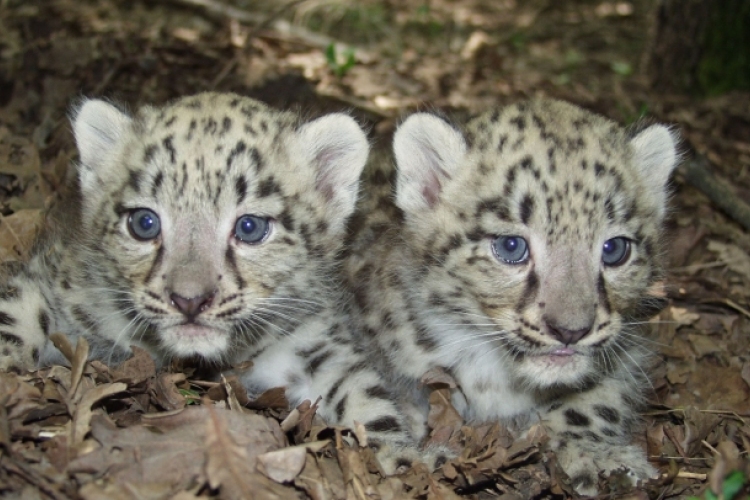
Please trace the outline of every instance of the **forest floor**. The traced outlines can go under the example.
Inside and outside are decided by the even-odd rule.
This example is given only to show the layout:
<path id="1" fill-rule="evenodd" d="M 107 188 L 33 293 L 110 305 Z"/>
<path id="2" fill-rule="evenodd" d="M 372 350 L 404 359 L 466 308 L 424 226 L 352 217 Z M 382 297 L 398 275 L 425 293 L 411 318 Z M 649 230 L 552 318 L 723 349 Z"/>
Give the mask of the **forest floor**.
<path id="1" fill-rule="evenodd" d="M 67 114 L 80 96 L 105 96 L 132 108 L 206 90 L 233 91 L 312 115 L 345 109 L 370 128 L 373 143 L 383 145 L 401 116 L 417 109 L 439 109 L 458 115 L 540 94 L 565 99 L 627 124 L 644 117 L 676 125 L 682 135 L 687 159 L 697 153 L 737 199 L 750 200 L 750 94 L 738 93 L 712 98 L 699 98 L 651 90 L 646 73 L 654 1 L 449 0 L 363 1 L 301 0 L 280 9 L 278 1 L 236 1 L 231 9 L 213 0 L 130 1 L 106 0 L 0 0 L 0 260 L 22 259 L 35 232 L 43 225 L 42 210 L 54 204 L 75 155 Z M 539 431 L 514 442 L 499 425 L 471 427 L 454 420 L 439 423 L 452 426 L 465 452 L 433 474 L 419 466 L 402 475 L 383 478 L 369 452 L 342 439 L 349 431 L 323 426 L 310 408 L 288 409 L 276 390 L 252 402 L 233 381 L 198 381 L 190 371 L 156 373 L 150 358 L 140 353 L 120 368 L 84 362 L 86 349 L 59 341 L 72 363 L 22 375 L 0 373 L 0 496 L 25 499 L 98 498 L 137 499 L 188 498 L 565 498 L 572 495 Z M 658 354 L 641 441 L 663 477 L 631 491 L 617 475 L 601 480 L 602 498 L 709 498 L 750 478 L 750 233 L 718 209 L 689 179 L 683 166 L 676 172 L 668 237 L 667 307 L 652 321 L 646 340 Z"/>

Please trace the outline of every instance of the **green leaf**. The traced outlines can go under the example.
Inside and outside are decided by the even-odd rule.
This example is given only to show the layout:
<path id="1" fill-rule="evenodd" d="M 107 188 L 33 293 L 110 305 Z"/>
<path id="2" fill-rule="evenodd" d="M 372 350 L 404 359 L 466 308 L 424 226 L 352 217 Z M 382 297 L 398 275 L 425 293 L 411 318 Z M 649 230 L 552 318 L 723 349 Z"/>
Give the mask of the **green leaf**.
<path id="1" fill-rule="evenodd" d="M 623 61 L 613 61 L 610 66 L 613 71 L 617 74 L 621 76 L 630 76 L 633 72 L 633 68 L 631 64 L 627 62 Z"/>
<path id="2" fill-rule="evenodd" d="M 739 471 L 734 471 L 725 477 L 722 487 L 722 493 L 724 500 L 732 500 L 742 489 L 746 481 L 743 472 Z"/>

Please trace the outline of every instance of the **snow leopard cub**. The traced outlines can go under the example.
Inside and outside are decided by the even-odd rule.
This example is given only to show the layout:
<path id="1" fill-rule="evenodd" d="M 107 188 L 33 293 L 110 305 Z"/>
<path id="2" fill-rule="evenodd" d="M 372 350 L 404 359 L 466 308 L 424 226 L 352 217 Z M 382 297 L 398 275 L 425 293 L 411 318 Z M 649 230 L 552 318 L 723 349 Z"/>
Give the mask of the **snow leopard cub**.
<path id="1" fill-rule="evenodd" d="M 361 422 L 373 437 L 396 447 L 410 442 L 409 427 L 378 375 L 355 348 L 336 269 L 345 223 L 355 206 L 360 174 L 370 151 L 366 136 L 351 117 L 334 113 L 306 123 L 292 113 L 273 110 L 254 100 L 231 94 L 206 93 L 180 99 L 161 107 L 144 107 L 132 116 L 101 100 L 86 100 L 72 119 L 80 159 L 77 169 L 81 199 L 75 225 L 61 228 L 56 234 L 44 234 L 28 264 L 10 270 L 0 292 L 0 369 L 24 369 L 64 361 L 47 338 L 53 331 L 86 338 L 91 347 L 91 357 L 116 362 L 128 357 L 131 343 L 148 350 L 159 364 L 174 358 L 201 358 L 220 368 L 252 360 L 253 366 L 240 377 L 252 393 L 284 385 L 291 405 L 322 396 L 319 413 L 331 423 Z"/>
<path id="2" fill-rule="evenodd" d="M 419 378 L 432 367 L 443 367 L 451 373 L 461 388 L 454 392 L 454 404 L 469 421 L 533 422 L 538 416 L 551 434 L 550 444 L 578 492 L 596 493 L 598 472 L 628 467 L 632 478 L 645 479 L 656 474 L 642 450 L 632 442 L 641 395 L 648 384 L 644 371 L 647 356 L 636 327 L 643 320 L 644 306 L 654 306 L 649 290 L 660 280 L 660 227 L 665 215 L 667 181 L 677 161 L 676 136 L 662 124 L 628 132 L 611 121 L 561 101 L 534 100 L 483 113 L 458 127 L 428 113 L 413 114 L 397 129 L 394 139 L 397 223 L 389 225 L 383 212 L 395 210 L 387 199 L 365 199 L 363 205 L 371 207 L 370 222 L 357 236 L 347 268 L 365 332 L 382 358 L 383 371 L 416 389 Z M 385 193 L 393 173 L 371 172 L 367 191 Z"/>

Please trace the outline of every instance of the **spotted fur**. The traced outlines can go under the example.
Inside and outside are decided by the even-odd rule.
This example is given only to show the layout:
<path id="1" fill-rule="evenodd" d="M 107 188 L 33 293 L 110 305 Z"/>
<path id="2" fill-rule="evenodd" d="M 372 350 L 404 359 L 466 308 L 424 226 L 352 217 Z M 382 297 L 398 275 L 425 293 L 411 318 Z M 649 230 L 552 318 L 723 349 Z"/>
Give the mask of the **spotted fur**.
<path id="1" fill-rule="evenodd" d="M 86 338 L 91 347 L 91 357 L 117 363 L 128 356 L 131 343 L 145 348 L 160 365 L 174 358 L 201 358 L 216 369 L 253 363 L 240 377 L 252 393 L 283 385 L 291 405 L 321 397 L 319 413 L 330 422 L 351 425 L 356 419 L 368 430 L 373 443 L 379 443 L 392 468 L 409 453 L 398 451 L 410 439 L 410 425 L 396 407 L 392 394 L 352 340 L 346 300 L 337 278 L 337 256 L 341 249 L 345 222 L 355 207 L 359 178 L 370 148 L 364 134 L 351 117 L 334 113 L 306 123 L 292 113 L 275 111 L 258 102 L 232 94 L 207 93 L 181 99 L 162 107 L 143 107 L 133 117 L 101 100 L 85 100 L 72 121 L 80 158 L 77 168 L 81 196 L 79 212 L 70 217 L 75 222 L 43 236 L 29 263 L 9 270 L 0 299 L 0 369 L 20 369 L 65 362 L 47 339 L 53 331 Z"/>
<path id="2" fill-rule="evenodd" d="M 461 125 L 453 125 L 434 115 L 419 113 L 408 118 L 395 132 L 396 183 L 395 202 L 401 213 L 394 224 L 384 226 L 381 207 L 390 203 L 377 195 L 362 203 L 374 212 L 355 239 L 348 270 L 364 334 L 388 374 L 416 393 L 419 378 L 432 367 L 443 367 L 453 374 L 461 389 L 454 392 L 454 404 L 468 420 L 534 421 L 538 415 L 549 430 L 560 462 L 580 492 L 595 493 L 598 472 L 628 467 L 635 478 L 644 479 L 655 474 L 641 449 L 632 443 L 640 397 L 648 383 L 644 373 L 648 355 L 637 329 L 655 301 L 648 292 L 660 279 L 660 227 L 665 215 L 667 180 L 677 160 L 674 135 L 661 124 L 630 132 L 606 119 L 561 101 L 535 100 L 487 112 Z M 371 173 L 370 179 L 388 179 L 390 173 Z M 372 192 L 383 194 L 382 183 L 373 182 Z"/>

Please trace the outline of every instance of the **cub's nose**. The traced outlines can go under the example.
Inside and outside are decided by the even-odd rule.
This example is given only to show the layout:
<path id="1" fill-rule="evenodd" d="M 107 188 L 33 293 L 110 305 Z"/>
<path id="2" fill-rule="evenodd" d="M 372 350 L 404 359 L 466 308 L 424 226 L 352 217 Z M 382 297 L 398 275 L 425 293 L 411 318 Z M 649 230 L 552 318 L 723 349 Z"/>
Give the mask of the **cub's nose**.
<path id="1" fill-rule="evenodd" d="M 189 318 L 192 319 L 210 307 L 213 301 L 216 292 L 212 292 L 198 296 L 187 298 L 183 297 L 176 293 L 171 293 L 170 297 L 172 305 L 183 314 Z"/>
<path id="2" fill-rule="evenodd" d="M 561 325 L 547 317 L 545 317 L 546 328 L 549 335 L 565 345 L 575 344 L 590 333 L 593 325 L 589 325 L 582 328 L 572 329 Z"/>

